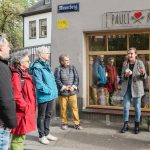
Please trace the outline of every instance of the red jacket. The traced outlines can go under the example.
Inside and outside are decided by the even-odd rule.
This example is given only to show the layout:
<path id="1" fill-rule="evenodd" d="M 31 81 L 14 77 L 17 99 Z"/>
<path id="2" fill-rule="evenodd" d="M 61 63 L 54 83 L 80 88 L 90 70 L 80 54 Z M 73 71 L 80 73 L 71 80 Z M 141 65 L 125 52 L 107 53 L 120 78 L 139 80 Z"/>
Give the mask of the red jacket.
<path id="1" fill-rule="evenodd" d="M 106 65 L 106 69 L 108 74 L 107 81 L 107 86 L 106 84 L 108 91 L 109 92 L 118 91 L 118 86 L 117 75 L 116 68 L 113 66 L 108 65 L 107 67 Z"/>
<path id="2" fill-rule="evenodd" d="M 17 127 L 14 129 L 12 131 L 13 134 L 25 134 L 31 131 L 35 130 L 36 124 L 35 120 L 36 114 L 36 105 L 35 90 L 31 76 L 26 72 L 19 69 L 22 73 L 22 77 L 24 81 L 22 86 L 21 76 L 20 74 L 16 72 L 12 72 L 12 82 L 14 93 L 16 104 L 16 110 L 18 122 L 17 123 Z"/>

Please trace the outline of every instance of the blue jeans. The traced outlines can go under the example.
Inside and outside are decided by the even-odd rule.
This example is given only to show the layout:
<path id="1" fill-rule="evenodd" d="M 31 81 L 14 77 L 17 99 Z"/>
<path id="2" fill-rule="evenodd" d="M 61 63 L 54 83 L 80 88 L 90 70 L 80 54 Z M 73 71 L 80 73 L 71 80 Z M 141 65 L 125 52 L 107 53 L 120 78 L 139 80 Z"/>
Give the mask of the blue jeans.
<path id="1" fill-rule="evenodd" d="M 0 128 L 0 150 L 8 150 L 9 143 L 10 137 L 10 131 L 3 129 L 5 128 Z"/>
<path id="2" fill-rule="evenodd" d="M 141 112 L 141 97 L 136 97 L 132 98 L 131 89 L 131 82 L 129 79 L 128 88 L 124 97 L 124 121 L 128 121 L 129 119 L 129 111 L 130 107 L 131 99 L 133 99 L 135 111 L 135 120 L 136 122 L 140 122 Z"/>

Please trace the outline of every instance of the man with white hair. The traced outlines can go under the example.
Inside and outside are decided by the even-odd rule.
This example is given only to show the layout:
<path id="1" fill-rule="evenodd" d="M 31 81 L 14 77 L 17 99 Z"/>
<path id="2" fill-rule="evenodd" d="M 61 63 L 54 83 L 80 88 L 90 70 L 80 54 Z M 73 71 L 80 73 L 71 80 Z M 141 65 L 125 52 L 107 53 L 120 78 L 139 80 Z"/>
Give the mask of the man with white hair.
<path id="1" fill-rule="evenodd" d="M 17 124 L 16 109 L 12 87 L 11 82 L 11 74 L 10 70 L 7 65 L 8 60 L 9 56 L 9 50 L 10 50 L 8 41 L 7 41 L 3 35 L 0 35 L 0 149 L 2 150 L 6 150 L 8 149 L 10 133 L 10 129 L 15 128 Z"/>
<path id="2" fill-rule="evenodd" d="M 53 73 L 51 69 L 48 61 L 50 53 L 49 49 L 45 47 L 40 47 L 37 52 L 38 58 L 31 66 L 31 70 L 33 77 L 34 83 L 35 81 L 36 92 L 38 107 L 38 113 L 37 124 L 39 135 L 39 142 L 41 142 L 43 144 L 49 144 L 49 140 L 56 141 L 57 139 L 57 137 L 52 136 L 49 129 L 51 116 L 54 108 L 54 101 L 58 96 L 57 85 L 56 87 L 55 79 Z"/>

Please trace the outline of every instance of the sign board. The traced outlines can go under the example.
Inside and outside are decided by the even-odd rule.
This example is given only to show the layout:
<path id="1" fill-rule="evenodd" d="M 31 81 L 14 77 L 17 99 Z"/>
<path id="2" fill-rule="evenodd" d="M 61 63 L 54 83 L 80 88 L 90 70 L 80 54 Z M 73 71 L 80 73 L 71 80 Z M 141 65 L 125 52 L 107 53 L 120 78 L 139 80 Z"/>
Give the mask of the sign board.
<path id="1" fill-rule="evenodd" d="M 59 29 L 63 29 L 68 28 L 68 20 L 57 20 L 57 28 Z"/>
<path id="2" fill-rule="evenodd" d="M 58 5 L 57 10 L 58 13 L 62 13 L 73 12 L 79 12 L 79 3 L 71 3 L 73 4 L 68 4 Z"/>
<path id="3" fill-rule="evenodd" d="M 110 12 L 106 13 L 106 28 L 121 27 L 127 27 L 144 26 L 150 26 L 150 10 L 140 10 L 138 11 L 128 11 L 114 12 Z"/>

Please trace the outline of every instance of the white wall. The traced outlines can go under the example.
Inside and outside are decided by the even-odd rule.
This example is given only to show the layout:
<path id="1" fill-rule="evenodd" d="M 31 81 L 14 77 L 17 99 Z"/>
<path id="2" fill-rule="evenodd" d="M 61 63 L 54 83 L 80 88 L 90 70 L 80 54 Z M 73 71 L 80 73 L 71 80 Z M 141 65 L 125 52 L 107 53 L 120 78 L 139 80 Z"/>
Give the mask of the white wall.
<path id="1" fill-rule="evenodd" d="M 51 29 L 52 15 L 50 11 L 49 13 L 45 13 L 36 15 L 30 16 L 24 18 L 24 47 L 33 46 L 38 45 L 51 43 Z M 45 19 L 43 18 L 47 18 L 47 37 L 45 38 L 39 38 L 39 19 Z M 32 20 L 36 20 L 36 38 L 34 39 L 29 39 L 29 21 L 34 21 Z"/>
<path id="2" fill-rule="evenodd" d="M 127 11 L 136 10 L 150 9 L 150 0 L 124 0 L 72 0 L 54 0 L 52 6 L 53 11 L 52 14 L 52 67 L 55 68 L 58 64 L 59 66 L 58 59 L 59 55 L 63 53 L 65 53 L 69 54 L 71 59 L 71 63 L 75 65 L 79 74 L 80 78 L 80 96 L 85 100 L 86 98 L 86 49 L 84 44 L 85 44 L 83 33 L 83 31 L 87 31 L 104 30 L 102 20 L 104 13 L 109 12 Z M 80 2 L 80 11 L 78 12 L 62 13 L 57 13 L 57 6 L 61 4 L 76 3 Z M 57 26 L 57 20 L 61 20 L 59 19 L 68 20 L 69 24 L 69 28 L 67 29 L 58 29 Z M 85 105 L 85 101 L 84 102 Z"/>

